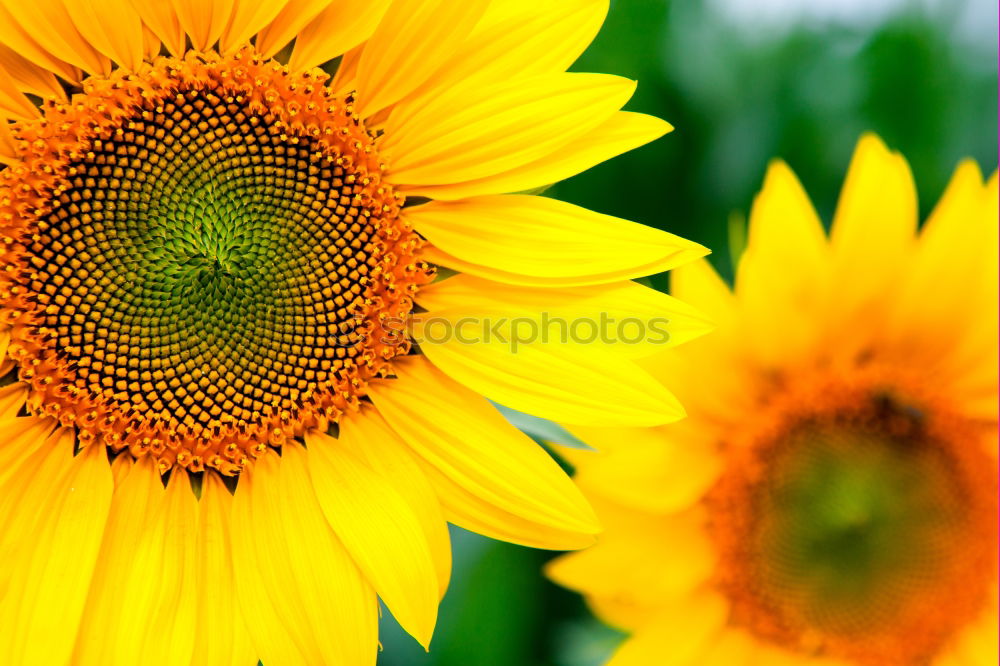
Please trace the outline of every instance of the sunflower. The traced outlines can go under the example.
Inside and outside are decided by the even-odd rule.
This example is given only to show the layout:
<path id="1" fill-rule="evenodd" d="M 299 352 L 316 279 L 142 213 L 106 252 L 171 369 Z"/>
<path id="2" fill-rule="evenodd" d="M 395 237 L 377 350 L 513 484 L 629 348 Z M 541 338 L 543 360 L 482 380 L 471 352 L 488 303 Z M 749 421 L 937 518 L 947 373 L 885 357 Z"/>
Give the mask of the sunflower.
<path id="1" fill-rule="evenodd" d="M 544 335 L 504 344 L 525 323 L 538 326 L 546 316 L 589 317 L 610 307 L 643 321 L 673 310 L 668 328 L 676 344 L 706 329 L 697 312 L 631 280 L 697 259 L 706 249 L 666 233 L 529 193 L 669 132 L 662 120 L 621 110 L 636 84 L 615 76 L 565 71 L 596 34 L 608 9 L 607 0 L 550 3 L 476 0 L 0 0 L 0 305 L 0 663 L 21 665 L 246 664 L 373 664 L 377 654 L 378 597 L 419 643 L 428 646 L 451 567 L 447 521 L 489 536 L 535 547 L 566 549 L 590 544 L 599 525 L 585 500 L 544 450 L 507 423 L 490 401 L 544 417 L 588 425 L 656 425 L 681 416 L 676 400 L 633 360 L 654 348 L 607 339 L 589 346 Z M 446 328 L 491 317 L 495 338 L 426 334 L 413 313 Z"/>
<path id="2" fill-rule="evenodd" d="M 687 347 L 683 358 L 668 350 L 652 362 L 660 373 L 669 371 L 690 417 L 683 422 L 648 429 L 572 429 L 601 452 L 569 452 L 584 490 L 607 528 L 595 548 L 557 558 L 549 567 L 551 578 L 584 594 L 599 617 L 631 634 L 609 661 L 615 666 L 649 665 L 748 666 L 991 666 L 997 664 L 997 479 L 998 197 L 996 173 L 985 185 L 976 164 L 962 163 L 930 217 L 918 232 L 915 188 L 906 161 L 872 135 L 859 141 L 828 238 L 796 176 L 781 161 L 772 164 L 751 212 L 749 237 L 732 292 L 703 260 L 672 274 L 673 292 L 711 314 L 719 331 Z"/>

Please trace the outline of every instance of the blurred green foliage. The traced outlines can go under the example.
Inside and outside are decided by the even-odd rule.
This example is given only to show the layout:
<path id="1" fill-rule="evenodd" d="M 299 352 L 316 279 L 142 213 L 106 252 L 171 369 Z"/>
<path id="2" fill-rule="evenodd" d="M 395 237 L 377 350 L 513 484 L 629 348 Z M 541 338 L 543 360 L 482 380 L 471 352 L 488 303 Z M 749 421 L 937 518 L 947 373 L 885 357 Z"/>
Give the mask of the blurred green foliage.
<path id="1" fill-rule="evenodd" d="M 747 212 L 769 161 L 777 156 L 787 161 L 802 180 L 824 219 L 829 220 L 855 142 L 864 131 L 873 131 L 906 156 L 914 170 L 924 214 L 941 193 L 954 166 L 964 157 L 973 157 L 988 171 L 997 163 L 997 87 L 996 52 L 991 44 L 975 44 L 960 21 L 970 0 L 937 3 L 938 11 L 903 8 L 875 27 L 805 23 L 787 30 L 740 24 L 712 9 L 724 3 L 707 0 L 616 0 L 600 35 L 574 69 L 614 73 L 640 81 L 629 109 L 661 116 L 677 129 L 659 141 L 597 167 L 549 190 L 553 196 L 666 229 L 709 246 L 719 267 L 726 270 L 727 219 L 733 211 Z M 996 25 L 988 1 L 971 0 L 982 24 Z"/>
<path id="2" fill-rule="evenodd" d="M 713 260 L 724 276 L 731 276 L 729 235 L 736 238 L 770 159 L 781 156 L 795 169 L 825 221 L 830 219 L 850 156 L 859 136 L 870 129 L 907 157 L 913 169 L 924 215 L 940 194 L 959 159 L 972 156 L 988 173 L 997 167 L 997 113 L 996 6 L 989 0 L 956 0 L 902 8 L 875 25 L 815 20 L 784 27 L 760 25 L 720 13 L 721 2 L 706 0 L 614 0 L 605 28 L 573 69 L 618 74 L 639 80 L 639 89 L 627 108 L 667 118 L 677 129 L 666 137 L 553 187 L 547 194 L 603 212 L 653 225 L 702 243 L 713 249 Z M 545 581 L 540 568 L 552 554 L 502 544 L 455 529 L 455 564 L 452 585 L 443 603 L 431 653 L 427 654 L 383 613 L 381 666 L 597 666 L 615 643 L 617 635 L 592 620 L 578 597 Z M 985 41 L 968 33 L 970 25 L 984 27 Z M 655 276 L 652 284 L 665 289 L 667 276 Z"/>

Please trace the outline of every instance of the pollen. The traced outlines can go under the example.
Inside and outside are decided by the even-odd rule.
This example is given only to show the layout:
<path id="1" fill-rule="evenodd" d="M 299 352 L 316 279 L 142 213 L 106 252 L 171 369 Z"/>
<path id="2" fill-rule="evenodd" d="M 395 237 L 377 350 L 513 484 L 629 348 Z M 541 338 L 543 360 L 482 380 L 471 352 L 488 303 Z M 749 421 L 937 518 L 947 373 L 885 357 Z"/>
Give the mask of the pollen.
<path id="1" fill-rule="evenodd" d="M 982 440 L 981 425 L 952 415 L 946 406 L 898 389 L 898 382 L 876 380 L 846 387 L 836 383 L 796 386 L 794 400 L 776 401 L 767 425 L 733 446 L 726 472 L 708 498 L 710 529 L 721 554 L 716 583 L 732 603 L 734 622 L 760 637 L 806 655 L 835 657 L 870 666 L 917 666 L 927 663 L 956 632 L 974 619 L 987 600 L 996 565 L 996 477 L 985 451 L 975 445 Z"/>
<path id="2" fill-rule="evenodd" d="M 345 410 L 356 408 L 370 379 L 387 375 L 392 359 L 410 350 L 399 326 L 412 309 L 414 293 L 434 276 L 431 269 L 417 258 L 423 242 L 398 216 L 404 198 L 385 182 L 374 136 L 354 113 L 352 96 L 334 96 L 320 71 L 295 74 L 247 49 L 228 55 L 189 53 L 184 59 L 160 58 L 138 70 L 91 78 L 69 103 L 48 103 L 41 119 L 11 127 L 23 162 L 0 173 L 0 248 L 5 260 L 0 286 L 20 379 L 31 385 L 29 408 L 76 428 L 81 441 L 100 440 L 115 451 L 154 456 L 163 472 L 176 466 L 234 475 L 268 447 L 336 421 Z"/>

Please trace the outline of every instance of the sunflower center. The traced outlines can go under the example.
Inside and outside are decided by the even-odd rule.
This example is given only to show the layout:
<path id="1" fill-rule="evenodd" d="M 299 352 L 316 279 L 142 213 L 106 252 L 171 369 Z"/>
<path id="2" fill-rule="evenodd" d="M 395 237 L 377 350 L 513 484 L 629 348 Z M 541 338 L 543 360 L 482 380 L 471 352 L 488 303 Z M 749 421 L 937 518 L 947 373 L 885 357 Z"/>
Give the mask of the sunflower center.
<path id="1" fill-rule="evenodd" d="M 760 444 L 745 461 L 725 474 L 712 498 L 716 523 L 713 528 L 723 552 L 722 585 L 734 602 L 734 616 L 754 632 L 796 649 L 852 659 L 864 663 L 919 664 L 930 658 L 952 634 L 982 610 L 993 566 L 991 541 L 995 478 L 990 481 L 986 456 L 969 454 L 970 444 L 961 440 L 961 432 L 935 432 L 924 416 L 879 396 L 793 421 L 779 437 Z"/>
<path id="2" fill-rule="evenodd" d="M 408 348 L 391 324 L 410 312 L 414 290 L 429 278 L 429 270 L 414 258 L 421 242 L 398 218 L 401 198 L 383 181 L 373 138 L 353 113 L 351 98 L 335 98 L 316 74 L 295 75 L 244 50 L 230 57 L 203 55 L 156 61 L 148 70 L 87 83 L 84 94 L 47 110 L 44 120 L 14 128 L 26 158 L 26 170 L 12 170 L 1 186 L 14 200 L 3 223 L 8 239 L 6 254 L 15 268 L 5 288 L 18 307 L 7 315 L 15 321 L 13 350 L 22 379 L 32 382 L 34 407 L 134 455 L 155 454 L 164 470 L 176 463 L 197 471 L 206 465 L 233 474 L 266 447 L 335 419 L 363 394 L 366 380 L 385 374 L 387 362 Z"/>

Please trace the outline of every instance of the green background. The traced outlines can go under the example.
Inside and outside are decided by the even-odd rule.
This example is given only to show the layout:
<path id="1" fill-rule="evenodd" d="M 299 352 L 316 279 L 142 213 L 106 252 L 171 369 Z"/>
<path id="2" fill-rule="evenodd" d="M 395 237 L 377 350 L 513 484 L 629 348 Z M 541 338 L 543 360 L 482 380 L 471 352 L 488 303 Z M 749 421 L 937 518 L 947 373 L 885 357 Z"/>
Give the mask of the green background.
<path id="1" fill-rule="evenodd" d="M 996 4 L 991 0 L 927 0 L 918 4 L 844 0 L 743 0 L 615 0 L 603 31 L 573 69 L 619 74 L 640 81 L 637 93 L 627 108 L 667 118 L 677 129 L 663 139 L 552 187 L 547 194 L 603 212 L 657 226 L 702 243 L 713 249 L 712 260 L 724 275 L 731 276 L 729 235 L 737 239 L 769 160 L 781 156 L 796 171 L 824 219 L 829 221 L 850 156 L 861 132 L 872 130 L 907 157 L 914 171 L 924 215 L 940 195 L 954 166 L 964 157 L 974 157 L 987 172 L 997 168 L 997 99 Z M 539 569 L 552 554 L 495 542 L 454 529 L 455 565 L 451 587 L 442 605 L 431 653 L 427 654 L 383 613 L 381 666 L 591 666 L 601 663 L 619 637 L 590 618 L 580 598 L 545 581 Z M 815 8 L 796 21 L 786 12 L 759 8 L 780 5 L 842 7 L 831 15 Z M 652 284 L 665 289 L 667 276 L 655 276 Z"/>

